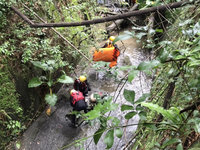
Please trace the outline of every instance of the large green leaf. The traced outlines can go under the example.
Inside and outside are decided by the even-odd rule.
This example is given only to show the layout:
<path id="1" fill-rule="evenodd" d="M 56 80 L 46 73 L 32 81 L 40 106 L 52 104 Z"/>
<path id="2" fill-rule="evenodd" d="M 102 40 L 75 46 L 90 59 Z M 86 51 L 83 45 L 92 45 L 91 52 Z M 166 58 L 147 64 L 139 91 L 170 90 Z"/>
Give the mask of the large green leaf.
<path id="1" fill-rule="evenodd" d="M 53 84 L 53 80 L 49 80 L 47 83 L 47 84 L 50 88 Z"/>
<path id="2" fill-rule="evenodd" d="M 56 60 L 49 60 L 45 63 L 52 66 L 54 66 L 56 62 L 54 61 Z"/>
<path id="3" fill-rule="evenodd" d="M 133 110 L 133 106 L 129 105 L 122 105 L 121 107 L 121 111 L 129 110 Z"/>
<path id="4" fill-rule="evenodd" d="M 43 82 L 37 77 L 32 78 L 29 82 L 28 87 L 31 88 L 40 86 Z"/>
<path id="5" fill-rule="evenodd" d="M 152 60 L 154 61 L 144 62 L 140 63 L 137 68 L 138 70 L 142 71 L 151 69 L 156 67 L 161 63 L 157 60 Z"/>
<path id="6" fill-rule="evenodd" d="M 118 126 L 120 122 L 120 121 L 117 117 L 113 117 L 112 119 L 112 123 L 114 126 Z"/>
<path id="7" fill-rule="evenodd" d="M 57 95 L 53 94 L 52 95 L 48 94 L 45 95 L 45 100 L 50 106 L 54 106 L 56 104 L 57 100 Z"/>
<path id="8" fill-rule="evenodd" d="M 123 94 L 126 100 L 132 103 L 133 104 L 134 104 L 135 96 L 135 92 L 130 90 L 124 89 L 124 93 Z"/>
<path id="9" fill-rule="evenodd" d="M 174 122 L 175 123 L 177 123 L 177 115 L 171 110 L 166 110 L 162 107 L 159 106 L 159 105 L 151 103 L 142 102 L 141 105 L 149 108 L 150 109 L 162 114 L 164 117 Z"/>
<path id="10" fill-rule="evenodd" d="M 95 133 L 93 137 L 95 145 L 96 143 L 96 146 L 100 138 L 104 132 L 106 128 L 99 128 Z"/>
<path id="11" fill-rule="evenodd" d="M 146 117 L 147 115 L 145 111 L 140 111 L 142 112 L 139 112 L 140 120 L 143 121 L 141 120 L 146 120 Z"/>
<path id="12" fill-rule="evenodd" d="M 125 119 L 128 119 L 126 120 L 130 119 L 138 113 L 134 111 L 133 111 L 131 112 L 130 112 L 125 115 Z"/>
<path id="13" fill-rule="evenodd" d="M 87 117 L 86 120 L 92 120 L 101 116 L 101 112 L 98 110 L 94 110 L 90 111 L 86 114 L 83 115 Z"/>
<path id="14" fill-rule="evenodd" d="M 133 79 L 137 76 L 138 72 L 137 70 L 131 70 L 133 71 L 129 72 L 128 77 L 128 81 L 131 82 L 132 82 Z"/>
<path id="15" fill-rule="evenodd" d="M 140 103 L 146 100 L 146 98 L 147 98 L 151 95 L 149 93 L 145 93 L 134 103 L 136 104 Z"/>
<path id="16" fill-rule="evenodd" d="M 138 66 L 138 68 L 136 69 L 141 70 L 146 70 L 151 68 L 150 63 L 146 62 L 141 62 Z"/>
<path id="17" fill-rule="evenodd" d="M 135 109 L 137 110 L 135 111 L 144 111 L 144 107 L 141 106 L 141 104 L 138 104 Z"/>
<path id="18" fill-rule="evenodd" d="M 195 131 L 198 133 L 200 133 L 200 118 L 195 118 L 195 122 L 194 120 L 195 124 Z"/>
<path id="19" fill-rule="evenodd" d="M 123 133 L 122 129 L 118 128 L 116 129 L 115 130 L 115 135 L 119 138 L 121 138 L 123 134 Z"/>
<path id="20" fill-rule="evenodd" d="M 183 146 L 182 143 L 179 143 L 176 148 L 176 150 L 183 150 Z"/>
<path id="21" fill-rule="evenodd" d="M 167 146 L 177 143 L 181 143 L 181 140 L 176 138 L 171 138 L 173 139 L 168 139 L 164 141 L 162 146 L 161 147 L 161 148 L 165 148 Z"/>
<path id="22" fill-rule="evenodd" d="M 167 59 L 169 55 L 169 54 L 167 50 L 163 49 L 163 51 L 161 53 L 159 57 L 160 61 L 164 63 Z"/>
<path id="23" fill-rule="evenodd" d="M 106 150 L 107 149 L 110 149 L 112 146 L 114 142 L 114 129 L 109 130 L 106 134 L 105 139 L 104 137 L 104 142 L 107 146 Z"/>
<path id="24" fill-rule="evenodd" d="M 66 84 L 73 83 L 74 81 L 71 77 L 64 75 L 61 76 L 61 77 L 57 79 L 57 83 L 58 82 Z"/>
<path id="25" fill-rule="evenodd" d="M 44 70 L 45 71 L 47 71 L 49 68 L 47 64 L 43 62 L 37 61 L 31 61 L 33 65 Z"/>
<path id="26" fill-rule="evenodd" d="M 107 112 L 112 111 L 118 108 L 118 104 L 116 103 L 112 103 L 112 99 L 108 99 L 110 100 L 105 101 L 100 109 L 99 109 L 101 113 L 105 114 Z"/>

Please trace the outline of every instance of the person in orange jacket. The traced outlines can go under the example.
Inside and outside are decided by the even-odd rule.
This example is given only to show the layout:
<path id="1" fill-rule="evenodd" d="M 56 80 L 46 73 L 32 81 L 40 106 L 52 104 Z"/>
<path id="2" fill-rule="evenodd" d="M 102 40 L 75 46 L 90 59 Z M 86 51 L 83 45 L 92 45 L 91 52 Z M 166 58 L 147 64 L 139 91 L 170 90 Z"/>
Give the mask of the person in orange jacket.
<path id="1" fill-rule="evenodd" d="M 119 48 L 118 48 L 117 44 L 114 44 L 113 46 L 113 40 L 114 42 L 115 38 L 116 37 L 112 36 L 108 38 L 110 39 L 108 40 L 107 40 L 105 44 L 102 48 L 107 48 L 114 47 L 115 49 L 114 48 L 113 58 L 110 64 L 109 65 L 110 69 L 111 68 L 117 65 L 117 59 L 120 54 Z"/>
<path id="2" fill-rule="evenodd" d="M 109 69 L 117 65 L 117 59 L 120 54 L 119 48 L 118 48 L 116 44 L 113 44 L 113 42 L 115 39 L 114 35 L 113 37 L 112 35 L 102 48 L 99 49 L 94 51 L 93 56 L 93 61 L 99 61 L 110 62 L 109 67 Z"/>

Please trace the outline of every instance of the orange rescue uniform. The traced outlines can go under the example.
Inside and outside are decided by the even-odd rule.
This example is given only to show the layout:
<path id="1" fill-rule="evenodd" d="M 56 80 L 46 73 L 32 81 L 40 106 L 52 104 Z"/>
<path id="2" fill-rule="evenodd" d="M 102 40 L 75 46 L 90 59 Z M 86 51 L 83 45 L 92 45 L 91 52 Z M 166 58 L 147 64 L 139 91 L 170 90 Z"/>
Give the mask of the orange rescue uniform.
<path id="1" fill-rule="evenodd" d="M 113 66 L 117 65 L 117 59 L 120 54 L 120 52 L 117 48 L 113 47 L 109 47 L 111 48 L 100 48 L 99 50 L 95 50 L 94 54 L 93 55 L 93 61 L 100 61 L 111 62 L 109 65 L 110 68 L 115 67 Z"/>

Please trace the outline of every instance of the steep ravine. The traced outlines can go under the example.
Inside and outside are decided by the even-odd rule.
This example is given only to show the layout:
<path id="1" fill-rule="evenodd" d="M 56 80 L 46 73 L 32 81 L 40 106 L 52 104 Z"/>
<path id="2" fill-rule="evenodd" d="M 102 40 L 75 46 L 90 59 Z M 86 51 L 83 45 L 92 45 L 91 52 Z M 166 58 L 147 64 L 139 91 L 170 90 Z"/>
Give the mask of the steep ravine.
<path id="1" fill-rule="evenodd" d="M 28 128 L 21 139 L 21 150 L 56 150 L 75 141 L 75 140 L 90 136 L 98 129 L 98 125 L 91 126 L 87 125 L 83 125 L 78 128 L 74 128 L 70 126 L 70 122 L 65 120 L 65 116 L 71 109 L 68 99 L 68 92 L 71 87 L 64 85 L 62 89 L 58 92 L 59 100 L 55 108 L 54 113 L 50 117 L 46 116 L 45 112 Z M 119 89 L 122 87 L 122 83 L 117 90 L 120 79 L 124 77 L 125 72 L 118 70 L 118 80 L 109 77 L 109 75 L 105 72 L 95 70 L 89 66 L 82 71 L 78 66 L 77 76 L 81 75 L 84 71 L 88 76 L 88 80 L 91 84 L 92 92 L 107 92 L 114 97 L 115 92 L 119 93 Z M 116 43 L 121 50 L 121 54 L 118 59 L 118 67 L 126 65 L 133 65 L 137 66 L 140 62 L 145 60 L 149 60 L 150 56 L 148 53 L 139 48 L 134 39 L 131 39 L 123 41 L 124 47 L 121 42 Z M 151 85 L 151 79 L 142 73 L 138 73 L 140 74 L 133 80 L 131 84 L 127 82 L 124 87 L 129 90 L 134 90 L 136 94 L 136 100 L 144 93 L 148 93 L 150 89 Z M 112 149 L 123 149 L 123 148 L 132 136 L 137 127 L 138 126 L 131 126 L 123 129 L 124 133 L 121 139 L 116 138 L 113 145 Z M 89 138 L 80 145 L 82 146 L 73 146 L 67 148 L 73 150 L 78 150 L 82 147 L 84 147 L 84 150 L 101 150 L 106 149 L 106 145 L 103 142 L 103 135 L 98 143 L 99 144 L 95 145 L 92 138 Z M 124 125 L 132 123 L 138 123 L 140 117 L 136 116 L 128 121 L 124 117 L 125 113 L 121 112 L 120 108 L 110 114 L 113 116 L 117 116 L 121 120 L 121 124 Z M 122 104 L 128 103 L 123 96 L 123 88 L 121 91 L 115 102 L 119 104 L 119 107 Z"/>

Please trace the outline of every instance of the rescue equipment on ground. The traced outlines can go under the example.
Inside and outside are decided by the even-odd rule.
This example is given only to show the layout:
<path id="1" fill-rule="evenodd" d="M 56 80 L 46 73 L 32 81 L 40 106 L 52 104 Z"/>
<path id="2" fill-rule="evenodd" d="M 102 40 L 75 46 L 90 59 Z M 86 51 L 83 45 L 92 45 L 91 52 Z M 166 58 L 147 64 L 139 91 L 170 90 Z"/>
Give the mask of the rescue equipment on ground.
<path id="1" fill-rule="evenodd" d="M 114 46 L 110 48 L 100 48 L 99 50 L 95 50 L 94 54 L 93 55 L 93 61 L 98 61 L 111 62 L 109 65 L 110 68 L 116 65 L 117 63 L 117 58 L 120 54 L 119 50 L 117 50 Z"/>
<path id="2" fill-rule="evenodd" d="M 49 117 L 51 114 L 51 108 L 50 107 L 46 110 L 46 113 Z"/>

